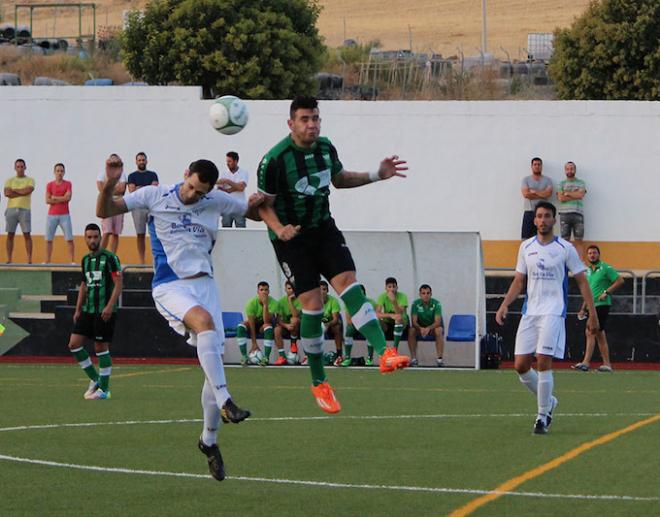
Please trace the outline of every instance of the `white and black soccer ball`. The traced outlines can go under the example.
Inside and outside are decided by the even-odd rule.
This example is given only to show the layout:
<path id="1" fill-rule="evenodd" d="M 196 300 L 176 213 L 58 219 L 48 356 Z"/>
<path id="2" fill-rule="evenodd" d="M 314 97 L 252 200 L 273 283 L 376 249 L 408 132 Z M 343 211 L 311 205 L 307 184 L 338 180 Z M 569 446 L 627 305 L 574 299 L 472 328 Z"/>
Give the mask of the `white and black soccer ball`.
<path id="1" fill-rule="evenodd" d="M 257 365 L 260 363 L 263 358 L 263 354 L 260 349 L 249 352 L 248 357 L 250 364 Z"/>
<path id="2" fill-rule="evenodd" d="M 247 106 L 241 99 L 235 96 L 227 95 L 219 98 L 214 101 L 209 110 L 210 123 L 215 130 L 226 135 L 233 135 L 241 131 L 247 125 L 249 117 Z"/>

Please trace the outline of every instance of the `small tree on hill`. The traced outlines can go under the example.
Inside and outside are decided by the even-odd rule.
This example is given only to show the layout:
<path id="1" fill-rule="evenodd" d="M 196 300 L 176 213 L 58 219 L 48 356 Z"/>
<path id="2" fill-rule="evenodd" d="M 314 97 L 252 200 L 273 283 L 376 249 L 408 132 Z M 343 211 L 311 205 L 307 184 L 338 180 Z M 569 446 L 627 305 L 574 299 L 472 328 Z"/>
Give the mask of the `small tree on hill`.
<path id="1" fill-rule="evenodd" d="M 161 0 L 150 0 L 143 13 L 131 12 L 122 39 L 122 55 L 124 63 L 131 74 L 152 84 L 165 84 L 176 82 L 186 85 L 202 85 L 206 98 L 221 94 L 232 94 L 251 99 L 266 99 L 289 98 L 299 94 L 314 93 L 316 87 L 312 77 L 320 68 L 324 47 L 315 25 L 320 11 L 315 0 Z"/>
<path id="2" fill-rule="evenodd" d="M 592 2 L 586 12 L 567 29 L 560 29 L 555 32 L 555 50 L 549 69 L 550 75 L 556 86 L 559 99 L 660 100 L 660 0 L 604 0 Z"/>

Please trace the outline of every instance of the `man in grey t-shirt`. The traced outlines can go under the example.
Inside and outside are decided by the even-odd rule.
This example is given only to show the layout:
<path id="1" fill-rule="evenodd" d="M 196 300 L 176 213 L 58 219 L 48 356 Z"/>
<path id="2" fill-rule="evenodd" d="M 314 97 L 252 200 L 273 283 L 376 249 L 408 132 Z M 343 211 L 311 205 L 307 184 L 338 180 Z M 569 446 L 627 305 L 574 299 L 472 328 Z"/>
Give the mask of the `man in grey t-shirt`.
<path id="1" fill-rule="evenodd" d="M 536 236 L 536 228 L 534 224 L 534 210 L 537 204 L 541 201 L 547 200 L 551 197 L 553 190 L 552 179 L 542 175 L 542 160 L 538 156 L 531 159 L 531 168 L 532 174 L 523 178 L 521 185 L 521 190 L 524 200 L 524 210 L 522 223 L 521 236 L 523 240 Z"/>

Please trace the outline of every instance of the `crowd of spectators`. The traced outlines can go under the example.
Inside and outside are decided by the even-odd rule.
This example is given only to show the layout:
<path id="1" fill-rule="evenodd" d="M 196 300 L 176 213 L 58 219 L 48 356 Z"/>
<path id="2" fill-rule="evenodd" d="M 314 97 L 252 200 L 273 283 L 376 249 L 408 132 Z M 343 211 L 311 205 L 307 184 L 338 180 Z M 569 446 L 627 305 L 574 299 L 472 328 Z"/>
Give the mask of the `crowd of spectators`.
<path id="1" fill-rule="evenodd" d="M 14 163 L 14 175 L 5 181 L 3 193 L 7 201 L 5 213 L 6 245 L 6 263 L 13 263 L 15 236 L 19 225 L 24 240 L 27 264 L 33 263 L 32 214 L 32 195 L 37 187 L 34 178 L 28 175 L 26 161 L 19 157 Z M 45 203 L 48 207 L 46 225 L 44 230 L 45 252 L 44 263 L 48 264 L 52 263 L 54 238 L 59 227 L 62 231 L 66 247 L 66 255 L 70 263 L 76 263 L 73 227 L 69 207 L 73 194 L 73 184 L 65 179 L 66 169 L 64 163 L 56 163 L 53 168 L 54 179 L 47 183 L 45 190 Z M 138 152 L 135 158 L 136 170 L 128 175 L 123 174 L 113 193 L 118 197 L 146 186 L 159 184 L 158 174 L 154 171 L 147 169 L 148 158 L 145 152 Z M 233 151 L 226 153 L 227 169 L 222 171 L 216 187 L 238 197 L 245 198 L 245 191 L 248 181 L 248 172 L 238 167 L 239 155 Z M 101 246 L 116 254 L 124 225 L 124 214 L 101 219 L 102 237 Z M 137 250 L 139 263 L 146 264 L 146 253 L 147 213 L 143 210 L 134 210 L 132 216 L 136 234 Z M 235 218 L 228 217 L 222 219 L 223 227 L 235 226 L 239 228 L 245 228 L 245 217 Z M 105 171 L 101 170 L 96 179 L 96 186 L 100 193 L 105 181 Z"/>

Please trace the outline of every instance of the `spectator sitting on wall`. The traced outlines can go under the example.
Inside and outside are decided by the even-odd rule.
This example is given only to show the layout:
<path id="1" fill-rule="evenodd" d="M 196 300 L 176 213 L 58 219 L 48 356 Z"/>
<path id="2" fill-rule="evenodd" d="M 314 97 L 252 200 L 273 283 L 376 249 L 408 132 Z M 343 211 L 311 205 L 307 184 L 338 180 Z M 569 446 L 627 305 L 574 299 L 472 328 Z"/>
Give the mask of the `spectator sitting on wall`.
<path id="1" fill-rule="evenodd" d="M 600 251 L 598 246 L 590 245 L 587 249 L 588 266 L 586 272 L 586 276 L 593 295 L 595 308 L 598 316 L 599 326 L 598 330 L 593 332 L 586 328 L 586 342 L 584 359 L 571 367 L 578 370 L 588 371 L 595 346 L 597 341 L 603 362 L 597 371 L 604 372 L 612 372 L 609 350 L 605 329 L 612 302 L 611 294 L 623 284 L 624 280 L 612 266 L 600 260 Z M 584 302 L 578 314 L 579 319 L 586 319 L 586 306 Z"/>
<path id="2" fill-rule="evenodd" d="M 287 336 L 290 340 L 290 352 L 292 356 L 297 356 L 298 351 L 297 342 L 300 332 L 300 319 L 302 307 L 294 292 L 293 285 L 290 281 L 285 281 L 285 295 L 278 300 L 277 323 L 274 331 L 275 343 L 278 350 L 278 358 L 275 363 L 276 365 L 285 364 L 286 360 L 284 353 L 283 338 Z"/>
<path id="3" fill-rule="evenodd" d="M 586 185 L 584 181 L 576 178 L 576 166 L 574 162 L 568 161 L 564 167 L 566 178 L 559 183 L 557 197 L 559 201 L 558 212 L 560 216 L 560 227 L 561 237 L 566 240 L 571 241 L 571 233 L 574 238 L 573 243 L 580 257 L 582 257 L 584 252 L 583 247 L 584 227 L 583 204 L 583 199 L 586 193 Z"/>
<path id="4" fill-rule="evenodd" d="M 377 313 L 386 336 L 393 336 L 393 347 L 398 350 L 399 343 L 408 327 L 408 317 L 407 313 L 408 299 L 406 295 L 398 291 L 398 285 L 397 280 L 393 277 L 388 277 L 385 281 L 386 290 L 377 299 Z"/>
<path id="5" fill-rule="evenodd" d="M 444 328 L 442 316 L 442 307 L 440 302 L 436 299 L 432 297 L 432 288 L 427 284 L 422 284 L 419 289 L 419 298 L 412 303 L 411 310 L 411 328 L 408 333 L 408 343 L 411 355 L 411 366 L 418 366 L 417 353 L 417 337 L 424 338 L 428 336 L 433 336 L 435 340 L 437 358 L 436 363 L 438 367 L 444 366 L 443 358 L 444 340 Z"/>
<path id="6" fill-rule="evenodd" d="M 108 249 L 116 255 L 119 242 L 119 237 L 123 230 L 124 212 L 114 216 L 103 218 L 101 226 L 102 234 L 101 248 Z M 121 162 L 121 175 L 113 191 L 114 199 L 122 199 L 126 190 L 127 177 L 123 169 L 123 163 L 117 154 L 111 154 L 110 159 L 118 161 L 117 163 Z M 103 186 L 106 181 L 106 171 L 101 171 L 97 177 L 97 188 L 100 193 L 103 192 Z"/>
<path id="7" fill-rule="evenodd" d="M 543 163 L 540 157 L 534 157 L 531 161 L 531 166 L 532 174 L 523 178 L 521 185 L 521 190 L 524 200 L 524 210 L 522 223 L 521 236 L 523 240 L 536 236 L 536 228 L 534 224 L 534 210 L 537 204 L 541 201 L 547 200 L 551 197 L 553 189 L 552 180 L 542 174 Z"/>
<path id="8" fill-rule="evenodd" d="M 330 335 L 334 339 L 337 356 L 334 361 L 335 366 L 340 366 L 343 360 L 342 354 L 343 336 L 343 328 L 340 316 L 341 312 L 341 307 L 338 300 L 328 293 L 329 289 L 328 283 L 322 279 L 319 284 L 321 291 L 323 307 L 323 314 L 322 321 L 324 329 L 324 333 Z"/>
<path id="9" fill-rule="evenodd" d="M 223 169 L 220 173 L 220 176 L 216 184 L 217 188 L 222 190 L 241 200 L 245 200 L 246 196 L 245 190 L 247 186 L 249 175 L 247 171 L 238 166 L 239 156 L 237 152 L 231 151 L 226 154 L 226 159 L 227 169 Z M 233 222 L 237 228 L 245 228 L 247 219 L 243 216 L 236 216 L 228 214 L 222 217 L 222 227 L 231 227 Z"/>
<path id="10" fill-rule="evenodd" d="M 269 294 L 269 283 L 261 280 L 257 285 L 257 295 L 249 300 L 245 307 L 246 320 L 237 326 L 237 341 L 241 355 L 241 365 L 246 366 L 248 363 L 247 342 L 249 334 L 252 343 L 250 353 L 260 350 L 257 343 L 257 333 L 263 333 L 264 337 L 264 352 L 260 365 L 264 366 L 268 365 L 271 351 L 274 343 L 274 329 L 278 307 L 277 301 Z"/>
<path id="11" fill-rule="evenodd" d="M 139 152 L 135 158 L 137 170 L 128 175 L 127 184 L 129 193 L 133 192 L 145 186 L 151 185 L 156 186 L 160 183 L 157 173 L 146 169 L 148 163 L 147 156 L 144 152 Z M 132 211 L 132 216 L 135 228 L 137 240 L 137 246 L 140 263 L 145 264 L 145 256 L 146 226 L 148 215 L 148 210 L 142 209 L 136 209 Z"/>
<path id="12" fill-rule="evenodd" d="M 26 167 L 26 161 L 20 158 L 14 162 L 15 176 L 6 181 L 4 187 L 4 195 L 8 199 L 7 210 L 5 211 L 7 238 L 6 242 L 7 262 L 11 263 L 13 258 L 14 238 L 17 226 L 20 224 L 24 239 L 27 258 L 27 263 L 32 263 L 31 215 L 31 195 L 35 187 L 34 179 L 25 175 Z"/>

